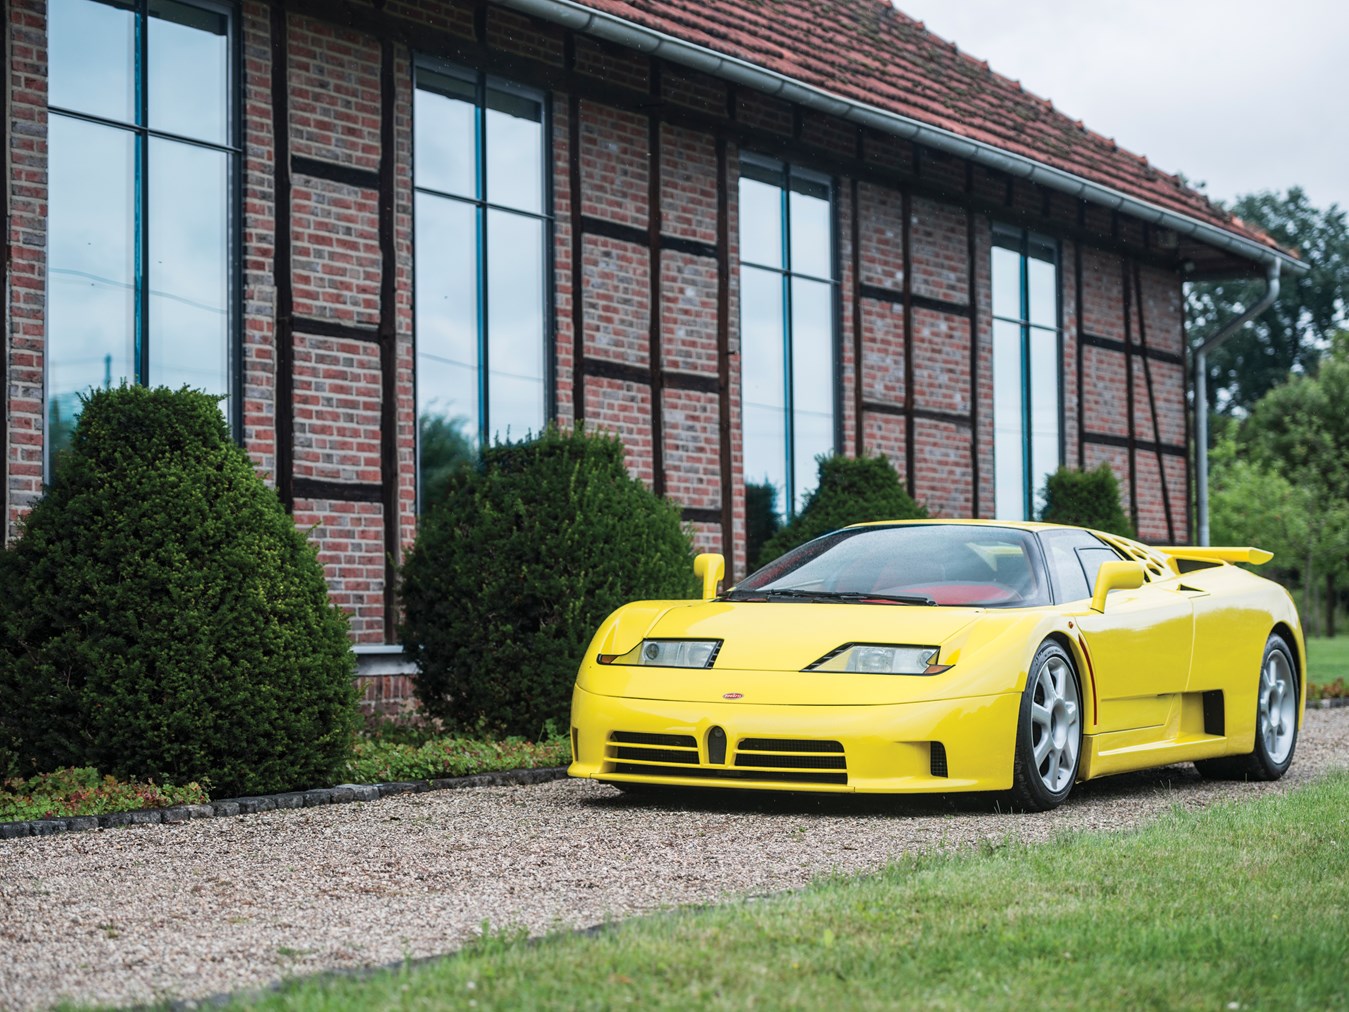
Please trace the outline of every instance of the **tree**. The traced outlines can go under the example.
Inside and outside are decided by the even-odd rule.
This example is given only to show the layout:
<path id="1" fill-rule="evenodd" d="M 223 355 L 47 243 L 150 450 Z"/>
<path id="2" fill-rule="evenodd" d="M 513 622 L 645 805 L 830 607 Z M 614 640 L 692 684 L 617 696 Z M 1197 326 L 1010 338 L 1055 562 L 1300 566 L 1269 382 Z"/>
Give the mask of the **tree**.
<path id="1" fill-rule="evenodd" d="M 1316 376 L 1294 376 L 1286 383 L 1273 389 L 1254 406 L 1239 433 L 1238 446 L 1250 455 L 1252 460 L 1279 474 L 1307 497 L 1304 582 L 1304 613 L 1311 613 L 1311 597 L 1317 577 L 1324 581 L 1325 633 L 1333 636 L 1337 582 L 1349 567 L 1349 421 L 1349 360 L 1343 353 L 1345 342 L 1335 340 L 1336 353 L 1322 363 Z"/>
<path id="2" fill-rule="evenodd" d="M 1312 206 L 1301 188 L 1292 186 L 1285 194 L 1265 191 L 1238 198 L 1228 210 L 1249 223 L 1266 230 L 1280 245 L 1297 251 L 1310 269 L 1303 274 L 1283 273 L 1278 301 L 1249 325 L 1209 355 L 1209 409 L 1241 414 L 1292 373 L 1314 373 L 1334 333 L 1345 325 L 1349 288 L 1349 224 L 1337 204 L 1323 211 Z M 1187 294 L 1187 328 L 1194 345 L 1202 342 L 1260 298 L 1265 284 L 1255 278 L 1190 284 Z"/>

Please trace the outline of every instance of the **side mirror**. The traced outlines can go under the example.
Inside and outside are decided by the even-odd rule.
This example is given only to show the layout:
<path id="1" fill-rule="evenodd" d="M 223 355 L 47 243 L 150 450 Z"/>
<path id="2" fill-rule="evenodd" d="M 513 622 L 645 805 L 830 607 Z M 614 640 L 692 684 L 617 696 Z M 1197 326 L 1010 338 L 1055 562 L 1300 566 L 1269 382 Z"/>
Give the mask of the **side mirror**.
<path id="1" fill-rule="evenodd" d="M 1143 586 L 1145 579 L 1144 564 L 1137 562 L 1116 561 L 1103 563 L 1098 572 L 1092 598 L 1091 609 L 1097 612 L 1104 612 L 1108 593 L 1113 590 L 1126 589 L 1133 589 Z"/>
<path id="2" fill-rule="evenodd" d="M 694 573 L 702 582 L 702 600 L 713 600 L 717 595 L 717 588 L 725 574 L 725 561 L 724 556 L 718 553 L 703 553 L 696 556 L 694 563 Z"/>

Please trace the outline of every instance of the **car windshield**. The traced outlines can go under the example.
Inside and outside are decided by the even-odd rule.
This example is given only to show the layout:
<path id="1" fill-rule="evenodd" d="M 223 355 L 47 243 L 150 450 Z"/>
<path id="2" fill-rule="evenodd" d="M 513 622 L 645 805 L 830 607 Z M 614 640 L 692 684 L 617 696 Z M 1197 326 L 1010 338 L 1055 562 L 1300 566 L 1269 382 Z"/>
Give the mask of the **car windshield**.
<path id="1" fill-rule="evenodd" d="M 833 600 L 861 602 L 978 607 L 1022 607 L 1048 604 L 1051 598 L 1033 537 L 1023 530 L 986 525 L 931 524 L 862 527 L 842 530 L 809 542 L 752 574 L 726 595 L 729 600 Z"/>

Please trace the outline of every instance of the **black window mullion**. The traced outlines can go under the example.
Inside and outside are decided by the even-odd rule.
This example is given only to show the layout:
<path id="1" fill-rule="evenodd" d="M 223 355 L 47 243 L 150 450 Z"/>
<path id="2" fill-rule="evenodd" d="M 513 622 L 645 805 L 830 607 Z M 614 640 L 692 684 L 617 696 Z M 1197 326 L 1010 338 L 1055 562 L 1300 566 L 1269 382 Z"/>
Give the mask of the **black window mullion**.
<path id="1" fill-rule="evenodd" d="M 133 337 L 133 363 L 134 381 L 141 385 L 148 385 L 150 289 L 149 268 L 149 202 L 150 188 L 148 124 L 148 105 L 149 33 L 147 0 L 142 0 L 137 6 L 135 20 L 137 65 L 134 69 L 136 97 L 135 149 L 136 153 L 136 207 L 135 216 L 137 232 L 135 239 L 136 318 Z"/>
<path id="2" fill-rule="evenodd" d="M 479 371 L 478 379 L 479 395 L 479 444 L 486 449 L 490 436 L 490 391 L 489 372 L 491 363 L 490 312 L 488 301 L 488 245 L 489 241 L 487 175 L 487 88 L 485 75 L 478 73 L 475 89 L 476 102 L 475 117 L 475 185 L 477 232 L 477 263 Z"/>

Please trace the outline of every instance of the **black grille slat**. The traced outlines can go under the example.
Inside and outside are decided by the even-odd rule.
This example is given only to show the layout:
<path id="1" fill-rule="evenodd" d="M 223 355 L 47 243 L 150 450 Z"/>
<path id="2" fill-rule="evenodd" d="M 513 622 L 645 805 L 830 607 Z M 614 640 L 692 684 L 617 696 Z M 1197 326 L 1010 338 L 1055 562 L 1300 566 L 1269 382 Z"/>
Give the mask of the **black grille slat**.
<path id="1" fill-rule="evenodd" d="M 739 742 L 738 751 L 775 752 L 844 753 L 842 742 L 770 738 L 746 738 Z"/>
<path id="2" fill-rule="evenodd" d="M 740 769 L 679 766 L 665 767 L 620 763 L 615 764 L 614 773 L 689 779 L 708 779 L 844 785 L 848 782 L 846 772 L 830 773 L 790 770 L 777 771 L 767 770 L 761 771 Z"/>
<path id="3" fill-rule="evenodd" d="M 617 747 L 611 746 L 612 757 L 617 759 L 659 763 L 697 764 L 699 760 L 696 751 L 682 752 L 669 749 L 664 749 L 629 747 Z"/>
<path id="4" fill-rule="evenodd" d="M 696 741 L 693 736 L 683 735 L 614 731 L 608 736 L 611 742 L 627 744 L 678 747 L 696 749 Z"/>
<path id="5" fill-rule="evenodd" d="M 781 755 L 761 754 L 741 754 L 736 755 L 735 767 L 759 767 L 805 769 L 846 769 L 846 759 L 842 756 Z"/>
<path id="6" fill-rule="evenodd" d="M 932 777 L 948 778 L 947 752 L 943 743 L 933 741 L 930 746 L 930 773 Z"/>

